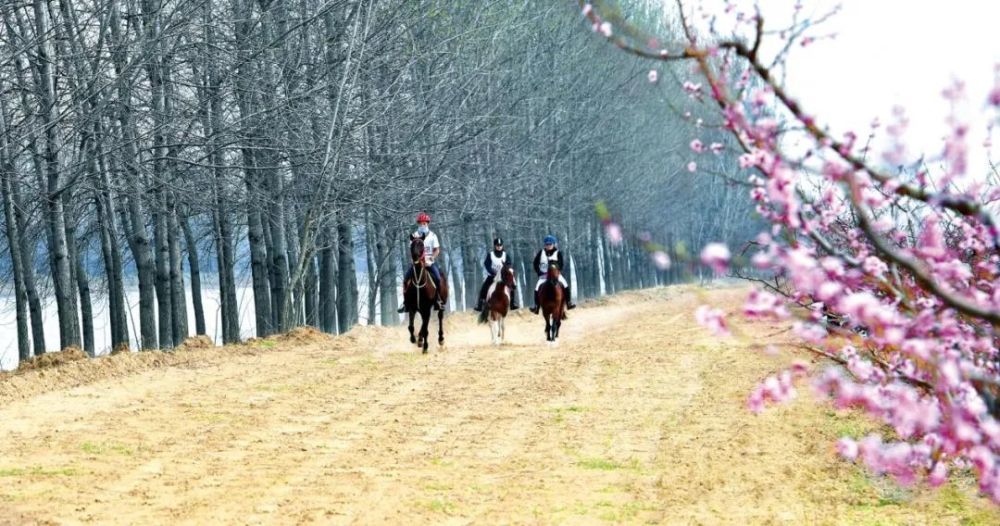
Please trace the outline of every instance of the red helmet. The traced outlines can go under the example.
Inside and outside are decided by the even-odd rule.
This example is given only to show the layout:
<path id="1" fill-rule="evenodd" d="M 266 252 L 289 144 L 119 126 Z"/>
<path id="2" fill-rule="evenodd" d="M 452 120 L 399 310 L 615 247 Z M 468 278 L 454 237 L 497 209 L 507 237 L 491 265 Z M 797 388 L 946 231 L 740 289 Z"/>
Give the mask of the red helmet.
<path id="1" fill-rule="evenodd" d="M 426 222 L 430 223 L 431 219 L 431 218 L 427 213 L 421 212 L 421 213 L 417 215 L 416 220 L 417 223 Z"/>

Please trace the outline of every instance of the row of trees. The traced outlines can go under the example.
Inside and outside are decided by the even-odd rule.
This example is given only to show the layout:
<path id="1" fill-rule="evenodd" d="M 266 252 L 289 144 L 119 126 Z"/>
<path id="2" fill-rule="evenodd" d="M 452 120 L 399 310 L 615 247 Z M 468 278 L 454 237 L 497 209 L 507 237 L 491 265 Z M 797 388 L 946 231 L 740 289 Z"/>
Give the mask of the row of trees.
<path id="1" fill-rule="evenodd" d="M 416 211 L 432 212 L 461 307 L 473 304 L 480 277 L 479 263 L 492 235 L 502 235 L 520 264 L 522 284 L 541 236 L 554 232 L 573 257 L 580 294 L 585 297 L 679 278 L 678 265 L 669 274 L 651 264 L 637 240 L 611 244 L 593 207 L 601 199 L 627 229 L 644 232 L 673 249 L 673 260 L 711 240 L 744 241 L 753 230 L 749 210 L 726 180 L 687 172 L 687 137 L 697 124 L 676 110 L 682 98 L 646 81 L 647 70 L 610 52 L 581 32 L 571 4 L 538 1 L 457 3 L 444 1 L 324 0 L 21 0 L 0 4 L 0 170 L 4 213 L 0 268 L 17 319 L 19 358 L 76 345 L 95 355 L 94 318 L 107 316 L 112 347 L 169 348 L 207 329 L 203 286 L 218 287 L 220 340 L 227 343 L 241 340 L 239 285 L 249 281 L 256 335 L 264 336 L 307 323 L 333 333 L 350 328 L 364 306 L 374 322 L 396 323 L 398 280 L 404 265 L 405 236 Z M 44 315 L 50 301 L 58 312 L 59 342 L 45 342 Z M 130 331 L 127 290 L 138 287 L 138 323 Z"/>

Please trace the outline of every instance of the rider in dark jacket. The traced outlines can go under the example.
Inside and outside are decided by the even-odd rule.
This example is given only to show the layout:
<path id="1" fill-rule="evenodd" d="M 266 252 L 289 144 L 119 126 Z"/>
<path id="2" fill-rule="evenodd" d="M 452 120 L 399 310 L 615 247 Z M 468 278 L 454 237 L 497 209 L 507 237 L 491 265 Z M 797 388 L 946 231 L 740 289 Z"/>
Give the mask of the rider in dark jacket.
<path id="1" fill-rule="evenodd" d="M 485 297 L 490 286 L 495 280 L 497 275 L 502 269 L 504 265 L 511 264 L 511 259 L 504 249 L 503 240 L 498 237 L 493 240 L 493 251 L 487 252 L 483 262 L 483 266 L 487 273 L 487 276 L 481 287 L 475 311 L 481 311 L 484 307 Z M 515 290 L 511 290 L 511 310 L 515 310 L 519 308 L 515 286 Z"/>

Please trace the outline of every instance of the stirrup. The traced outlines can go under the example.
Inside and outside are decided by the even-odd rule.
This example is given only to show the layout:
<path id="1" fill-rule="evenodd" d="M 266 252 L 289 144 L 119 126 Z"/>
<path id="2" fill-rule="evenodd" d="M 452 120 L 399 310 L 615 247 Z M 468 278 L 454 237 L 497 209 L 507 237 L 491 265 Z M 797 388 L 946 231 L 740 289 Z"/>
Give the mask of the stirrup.
<path id="1" fill-rule="evenodd" d="M 573 303 L 567 303 L 567 308 L 570 310 L 575 309 L 577 305 Z"/>
<path id="2" fill-rule="evenodd" d="M 406 311 L 406 306 L 404 305 L 397 309 L 397 313 L 405 313 Z"/>

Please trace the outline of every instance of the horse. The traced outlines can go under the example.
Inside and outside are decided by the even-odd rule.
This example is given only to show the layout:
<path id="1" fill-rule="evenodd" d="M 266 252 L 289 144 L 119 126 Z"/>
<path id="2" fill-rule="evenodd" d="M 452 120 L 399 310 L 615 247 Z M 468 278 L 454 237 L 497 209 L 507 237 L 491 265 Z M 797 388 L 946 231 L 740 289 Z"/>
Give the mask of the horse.
<path id="1" fill-rule="evenodd" d="M 545 329 L 546 339 L 549 345 L 557 345 L 561 321 L 566 317 L 564 305 L 564 289 L 559 281 L 560 271 L 557 264 L 552 263 L 547 267 L 546 280 L 539 288 L 538 295 L 546 325 Z"/>
<path id="2" fill-rule="evenodd" d="M 492 343 L 498 346 L 503 343 L 505 331 L 505 318 L 508 313 L 515 286 L 515 275 L 512 267 L 508 264 L 503 266 L 500 272 L 494 276 L 494 280 L 487 292 L 485 307 L 479 315 L 479 324 L 490 323 Z"/>
<path id="3" fill-rule="evenodd" d="M 404 286 L 404 304 L 409 320 L 408 328 L 411 342 L 422 348 L 422 353 L 426 354 L 428 350 L 428 327 L 436 294 L 434 282 L 430 270 L 425 266 L 423 238 L 416 237 L 411 240 L 410 249 L 411 262 L 413 269 L 413 277 L 408 279 Z M 440 280 L 441 286 L 440 295 L 442 302 L 447 303 L 448 291 L 446 276 L 442 270 Z M 444 342 L 443 324 L 444 310 L 438 310 L 439 328 L 439 346 L 443 346 Z M 421 327 L 418 334 L 414 336 L 414 315 L 419 312 L 421 316 Z"/>

